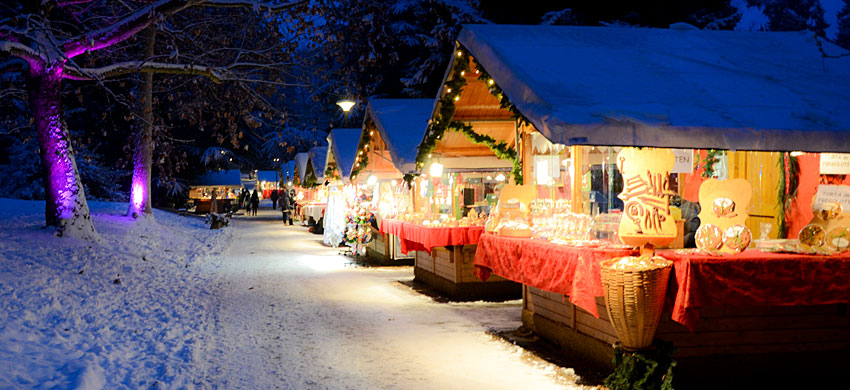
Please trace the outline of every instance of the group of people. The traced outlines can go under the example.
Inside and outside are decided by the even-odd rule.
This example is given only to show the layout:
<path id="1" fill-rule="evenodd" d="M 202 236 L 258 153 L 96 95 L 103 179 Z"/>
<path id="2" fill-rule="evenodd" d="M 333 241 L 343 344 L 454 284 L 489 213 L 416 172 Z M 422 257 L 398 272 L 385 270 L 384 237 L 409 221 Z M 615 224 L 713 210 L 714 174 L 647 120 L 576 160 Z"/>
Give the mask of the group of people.
<path id="1" fill-rule="evenodd" d="M 283 216 L 283 223 L 293 225 L 292 213 L 295 208 L 295 201 L 294 190 L 290 190 L 285 187 L 279 190 L 271 190 L 269 198 L 272 202 L 272 207 L 276 210 L 279 206 Z M 248 215 L 256 216 L 259 205 L 260 199 L 257 189 L 250 191 L 244 188 L 240 195 L 239 200 L 240 207 L 243 207 Z"/>
<path id="2" fill-rule="evenodd" d="M 239 201 L 240 206 L 246 210 L 247 215 L 257 215 L 257 212 L 260 200 L 257 190 L 250 191 L 243 188 L 243 190 L 240 194 Z"/>

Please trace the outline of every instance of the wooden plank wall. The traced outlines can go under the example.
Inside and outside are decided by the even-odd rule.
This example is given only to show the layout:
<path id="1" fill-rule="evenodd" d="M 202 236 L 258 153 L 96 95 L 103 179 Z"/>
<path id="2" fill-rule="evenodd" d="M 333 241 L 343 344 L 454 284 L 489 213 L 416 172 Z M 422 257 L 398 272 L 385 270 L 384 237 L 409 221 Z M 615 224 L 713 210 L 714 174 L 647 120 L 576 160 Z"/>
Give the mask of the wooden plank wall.
<path id="1" fill-rule="evenodd" d="M 694 357 L 728 355 L 744 355 L 770 353 L 839 350 L 850 350 L 850 312 L 847 305 L 836 304 L 832 305 L 782 307 L 708 307 L 700 310 L 701 319 L 695 332 L 691 333 L 682 325 L 673 321 L 666 312 L 659 325 L 657 337 L 674 343 L 677 349 L 676 357 Z M 526 286 L 523 290 L 524 307 L 531 312 L 610 345 L 618 339 L 608 318 L 603 298 L 597 298 L 598 318 L 569 302 L 568 298 L 562 295 Z"/>
<path id="2" fill-rule="evenodd" d="M 416 252 L 415 261 L 415 266 L 422 269 L 435 274 L 454 283 L 483 283 L 474 274 L 474 266 L 473 262 L 478 245 L 466 245 L 464 246 L 455 246 L 450 250 L 444 247 L 433 248 L 431 256 L 423 251 Z M 508 280 L 493 274 L 488 278 L 487 283 L 500 282 Z"/>

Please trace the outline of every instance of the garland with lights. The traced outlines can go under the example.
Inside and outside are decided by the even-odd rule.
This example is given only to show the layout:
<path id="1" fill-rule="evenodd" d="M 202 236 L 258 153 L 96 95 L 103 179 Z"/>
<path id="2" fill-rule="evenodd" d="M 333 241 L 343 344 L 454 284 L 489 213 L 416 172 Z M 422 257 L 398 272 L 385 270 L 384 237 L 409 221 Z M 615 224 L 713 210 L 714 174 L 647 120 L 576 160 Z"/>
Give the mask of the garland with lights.
<path id="1" fill-rule="evenodd" d="M 369 163 L 368 154 L 368 149 L 367 145 L 371 144 L 372 135 L 375 127 L 373 120 L 367 116 L 364 127 L 365 131 L 361 131 L 361 137 L 357 149 L 358 153 L 355 160 L 355 164 L 352 168 L 349 179 L 354 180 L 359 174 Z"/>
<path id="2" fill-rule="evenodd" d="M 336 168 L 336 164 L 334 162 L 330 162 L 332 163 L 329 163 L 324 173 L 324 177 L 326 178 L 335 179 L 337 180 L 341 178 Z"/>
<path id="3" fill-rule="evenodd" d="M 781 174 L 778 189 L 777 215 L 778 219 L 778 238 L 783 238 L 787 237 L 788 231 L 787 218 L 792 202 L 797 196 L 799 184 L 800 169 L 798 158 L 785 151 L 780 156 L 778 163 Z"/>
<path id="4" fill-rule="evenodd" d="M 723 150 L 709 149 L 706 156 L 700 163 L 703 170 L 702 174 L 702 178 L 710 178 L 714 176 L 715 169 L 714 168 L 715 164 L 719 161 L 718 157 L 722 155 L 724 152 Z"/>
<path id="5" fill-rule="evenodd" d="M 459 100 L 461 92 L 466 84 L 465 75 L 469 69 L 470 55 L 460 47 L 457 52 L 457 58 L 452 68 L 452 77 L 445 83 L 445 91 L 440 98 L 437 112 L 430 122 L 416 157 L 416 167 L 421 170 L 436 146 L 436 142 L 449 130 L 462 132 L 470 141 L 487 146 L 498 158 L 510 160 L 513 166 L 512 174 L 517 184 L 523 184 L 521 161 L 515 148 L 509 148 L 505 142 L 498 142 L 492 137 L 475 133 L 472 126 L 459 121 L 452 120 L 456 110 L 455 102 Z M 515 119 L 528 123 L 527 119 L 513 106 L 501 90 L 476 61 L 475 63 L 479 74 L 479 78 L 485 81 L 490 88 L 490 93 L 499 99 L 501 107 L 508 109 L 514 113 Z M 405 175 L 404 180 L 409 183 L 416 176 L 412 175 Z"/>

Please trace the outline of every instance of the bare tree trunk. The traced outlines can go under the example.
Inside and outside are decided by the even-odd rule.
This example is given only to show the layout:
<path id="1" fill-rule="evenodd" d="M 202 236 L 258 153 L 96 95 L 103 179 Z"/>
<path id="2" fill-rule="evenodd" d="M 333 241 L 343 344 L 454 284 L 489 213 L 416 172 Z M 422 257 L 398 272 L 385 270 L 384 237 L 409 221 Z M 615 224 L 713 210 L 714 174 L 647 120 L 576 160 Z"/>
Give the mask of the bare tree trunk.
<path id="1" fill-rule="evenodd" d="M 153 73 L 142 73 L 141 79 L 139 104 L 140 118 L 136 120 L 136 133 L 134 139 L 133 177 L 132 181 L 130 202 L 128 215 L 135 217 L 144 216 L 152 218 L 151 197 L 151 186 L 152 154 L 153 150 L 152 139 L 153 122 L 152 101 Z M 144 58 L 149 59 L 153 57 L 155 48 L 156 26 L 151 24 L 143 33 L 146 40 Z"/>
<path id="2" fill-rule="evenodd" d="M 74 152 L 69 132 L 65 123 L 61 104 L 62 64 L 55 63 L 51 66 L 39 67 L 31 67 L 27 75 L 27 83 L 28 93 L 38 139 L 43 172 L 46 206 L 45 210 L 46 226 L 55 226 L 58 237 L 64 235 L 89 239 L 97 239 L 98 237 L 91 220 L 84 190 L 74 156 Z"/>

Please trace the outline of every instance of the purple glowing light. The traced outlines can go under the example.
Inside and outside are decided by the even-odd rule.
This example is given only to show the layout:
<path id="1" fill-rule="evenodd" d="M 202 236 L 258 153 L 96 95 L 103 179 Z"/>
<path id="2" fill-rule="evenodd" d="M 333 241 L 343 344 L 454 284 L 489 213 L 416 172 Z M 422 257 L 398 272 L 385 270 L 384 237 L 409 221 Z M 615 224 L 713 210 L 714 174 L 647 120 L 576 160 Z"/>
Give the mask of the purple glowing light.
<path id="1" fill-rule="evenodd" d="M 136 209 L 140 209 L 142 204 L 144 200 L 144 187 L 142 183 L 133 183 L 131 193 L 132 203 Z"/>

